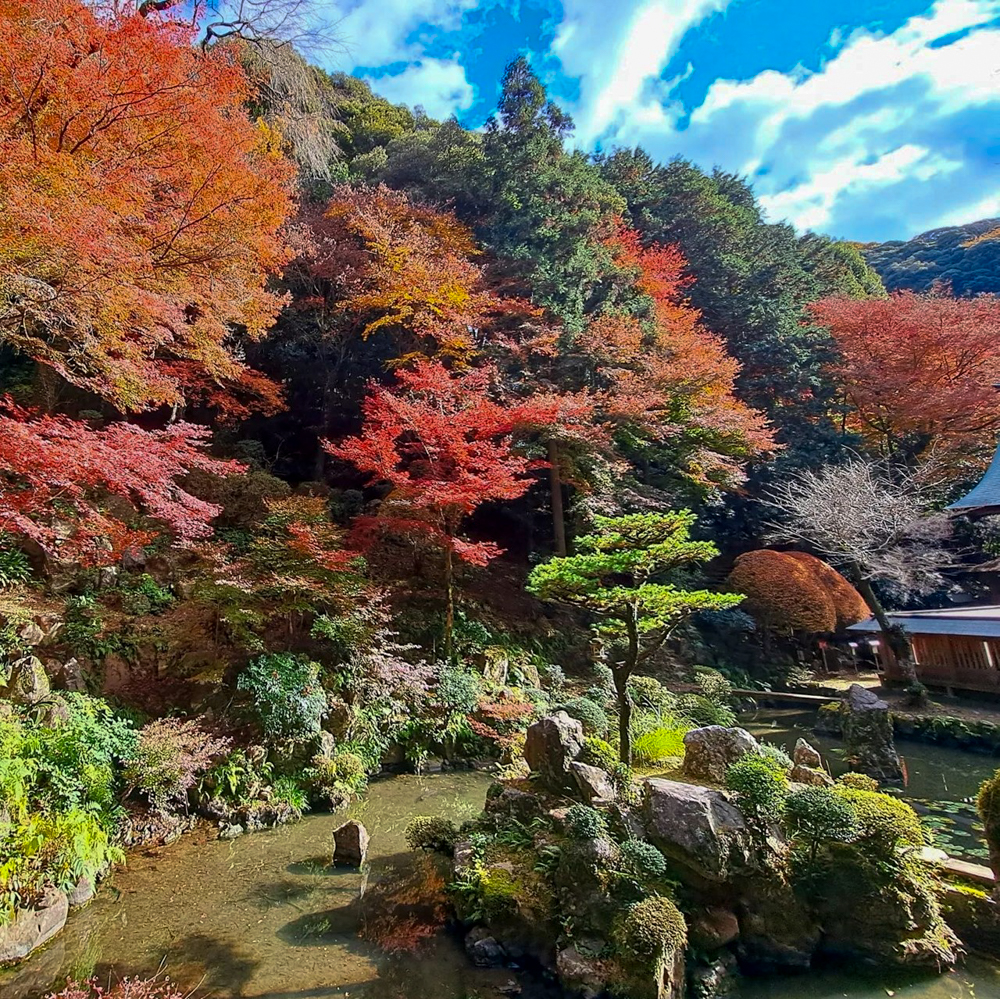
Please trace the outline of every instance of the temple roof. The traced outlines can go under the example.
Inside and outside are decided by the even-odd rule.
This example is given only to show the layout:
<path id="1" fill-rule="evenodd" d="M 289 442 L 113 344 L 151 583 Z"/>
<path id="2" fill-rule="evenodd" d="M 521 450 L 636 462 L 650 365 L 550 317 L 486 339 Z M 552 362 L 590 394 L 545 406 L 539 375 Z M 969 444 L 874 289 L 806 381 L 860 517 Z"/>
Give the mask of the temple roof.
<path id="1" fill-rule="evenodd" d="M 978 484 L 967 494 L 947 507 L 947 510 L 965 514 L 977 513 L 981 514 L 1000 513 L 1000 444 L 989 467 Z"/>
<path id="2" fill-rule="evenodd" d="M 892 625 L 896 625 L 913 634 L 947 634 L 986 638 L 1000 638 L 1000 605 L 977 605 L 965 607 L 953 607 L 920 611 L 891 612 L 886 615 Z M 877 632 L 881 628 L 873 618 L 850 626 L 848 630 L 854 632 Z"/>

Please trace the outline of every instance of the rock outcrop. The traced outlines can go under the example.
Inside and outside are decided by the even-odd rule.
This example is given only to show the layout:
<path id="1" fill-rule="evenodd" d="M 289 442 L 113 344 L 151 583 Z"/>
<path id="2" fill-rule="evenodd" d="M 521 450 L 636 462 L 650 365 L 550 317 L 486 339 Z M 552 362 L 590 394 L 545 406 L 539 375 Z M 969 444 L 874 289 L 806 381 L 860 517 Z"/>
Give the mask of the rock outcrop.
<path id="1" fill-rule="evenodd" d="M 685 753 L 683 767 L 684 776 L 719 784 L 723 782 L 727 768 L 747 753 L 758 751 L 759 745 L 754 736 L 743 728 L 714 725 L 691 730 L 684 737 Z"/>
<path id="2" fill-rule="evenodd" d="M 0 964 L 19 961 L 44 944 L 61 931 L 65 924 L 69 913 L 69 902 L 65 893 L 55 890 L 48 892 L 35 908 L 18 911 L 12 920 L 0 927 Z"/>
<path id="3" fill-rule="evenodd" d="M 570 765 L 581 752 L 584 742 L 583 724 L 563 711 L 559 711 L 536 722 L 527 728 L 524 756 L 533 774 L 537 775 L 551 789 L 563 789 L 576 786 L 570 774 Z"/>
<path id="4" fill-rule="evenodd" d="M 847 759 L 854 770 L 867 774 L 881 781 L 902 781 L 902 768 L 894 745 L 892 721 L 887 703 L 870 690 L 858 684 L 852 684 L 841 707 L 841 714 Z"/>

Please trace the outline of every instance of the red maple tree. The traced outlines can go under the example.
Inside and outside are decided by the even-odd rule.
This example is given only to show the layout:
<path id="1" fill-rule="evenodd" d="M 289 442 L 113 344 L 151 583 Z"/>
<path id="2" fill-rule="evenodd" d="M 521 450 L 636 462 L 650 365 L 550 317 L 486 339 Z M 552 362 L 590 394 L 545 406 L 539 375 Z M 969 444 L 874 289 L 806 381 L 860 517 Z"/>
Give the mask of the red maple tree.
<path id="1" fill-rule="evenodd" d="M 494 374 L 490 368 L 466 368 L 452 374 L 441 363 L 423 360 L 397 373 L 398 385 L 394 390 L 375 385 L 363 403 L 364 425 L 362 434 L 326 447 L 332 456 L 351 462 L 374 482 L 387 483 L 391 489 L 375 517 L 360 518 L 356 525 L 363 538 L 381 530 L 419 536 L 443 552 L 447 612 L 445 626 L 447 654 L 450 646 L 454 617 L 454 557 L 482 567 L 504 551 L 494 542 L 470 540 L 460 535 L 461 522 L 486 501 L 518 499 L 530 486 L 529 471 L 537 465 L 512 447 L 516 429 L 544 416 L 531 401 L 516 405 L 502 405 L 487 394 Z"/>
<path id="2" fill-rule="evenodd" d="M 906 290 L 882 299 L 825 298 L 810 306 L 816 320 L 829 328 L 842 356 L 831 372 L 841 385 L 848 408 L 848 424 L 865 438 L 868 444 L 889 458 L 909 462 L 933 456 L 948 467 L 972 451 L 991 449 L 1000 425 L 1000 393 L 993 387 L 1000 379 L 1000 297 L 985 294 L 971 299 L 958 299 L 946 294 L 917 294 Z"/>
<path id="3" fill-rule="evenodd" d="M 280 137 L 249 118 L 245 108 L 249 92 L 243 71 L 223 49 L 202 52 L 194 46 L 193 28 L 175 20 L 143 17 L 127 5 L 89 4 L 79 0 L 0 0 L 0 303 L 0 339 L 76 385 L 97 393 L 125 413 L 152 405 L 182 403 L 188 381 L 164 363 L 172 360 L 196 366 L 221 383 L 247 381 L 234 333 L 259 337 L 272 323 L 282 302 L 266 285 L 288 257 L 281 229 L 291 211 L 293 168 L 280 152 Z"/>
<path id="4" fill-rule="evenodd" d="M 0 530 L 31 540 L 49 555 L 87 565 L 112 564 L 126 551 L 149 542 L 157 532 L 147 526 L 137 526 L 138 516 L 128 522 L 106 501 L 110 495 L 127 501 L 137 511 L 167 526 L 182 545 L 211 534 L 210 522 L 221 509 L 186 492 L 177 481 L 194 468 L 222 475 L 242 470 L 238 463 L 211 458 L 202 448 L 209 430 L 180 422 L 160 431 L 148 431 L 121 421 L 100 430 L 67 418 L 32 414 L 3 399 L 0 403 Z"/>

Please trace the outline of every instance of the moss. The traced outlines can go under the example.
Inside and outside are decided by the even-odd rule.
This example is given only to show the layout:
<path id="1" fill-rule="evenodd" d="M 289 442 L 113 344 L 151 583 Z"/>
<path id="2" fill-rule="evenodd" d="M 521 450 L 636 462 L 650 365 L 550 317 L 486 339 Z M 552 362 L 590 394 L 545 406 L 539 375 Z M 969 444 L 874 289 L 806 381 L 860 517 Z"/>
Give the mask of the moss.
<path id="1" fill-rule="evenodd" d="M 991 864 L 996 874 L 1000 875 L 1000 769 L 980 787 L 977 798 L 977 810 L 985 829 L 985 835 L 990 855 Z"/>
<path id="2" fill-rule="evenodd" d="M 654 894 L 630 907 L 616 926 L 615 937 L 619 949 L 625 957 L 633 957 L 646 964 L 656 963 L 666 953 L 671 953 L 683 948 L 687 940 L 687 926 L 683 915 L 671 899 Z"/>
<path id="3" fill-rule="evenodd" d="M 877 792 L 880 786 L 877 780 L 865 774 L 851 772 L 843 775 L 839 778 L 838 783 L 845 787 L 857 790 Z"/>
<path id="4" fill-rule="evenodd" d="M 618 755 L 612 746 L 607 741 L 595 736 L 591 736 L 585 739 L 583 748 L 580 755 L 580 760 L 589 765 L 598 767 L 608 772 L 612 771 L 618 762 Z"/>
<path id="5" fill-rule="evenodd" d="M 870 847 L 884 857 L 890 857 L 900 845 L 921 846 L 925 844 L 926 837 L 918 816 L 911 806 L 887 794 L 840 785 L 833 792 L 850 805 L 854 812 L 857 829 L 856 840 Z"/>
<path id="6" fill-rule="evenodd" d="M 408 826 L 405 834 L 407 843 L 411 849 L 421 849 L 449 853 L 453 850 L 458 831 L 455 825 L 452 821 L 439 817 L 418 816 L 413 819 Z"/>

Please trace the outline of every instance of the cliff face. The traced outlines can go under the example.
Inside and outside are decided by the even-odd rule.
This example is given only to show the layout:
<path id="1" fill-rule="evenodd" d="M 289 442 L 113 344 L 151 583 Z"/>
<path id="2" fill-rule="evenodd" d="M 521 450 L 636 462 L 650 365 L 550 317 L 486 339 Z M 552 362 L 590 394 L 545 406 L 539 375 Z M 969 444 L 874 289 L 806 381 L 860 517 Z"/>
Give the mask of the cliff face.
<path id="1" fill-rule="evenodd" d="M 906 241 L 862 244 L 860 248 L 867 262 L 881 277 L 888 290 L 928 291 L 937 282 L 949 283 L 956 296 L 971 296 L 985 292 L 1000 293 L 1000 218 L 989 218 L 959 226 L 945 227 L 928 231 Z M 996 237 L 988 239 L 982 238 L 995 230 Z"/>

